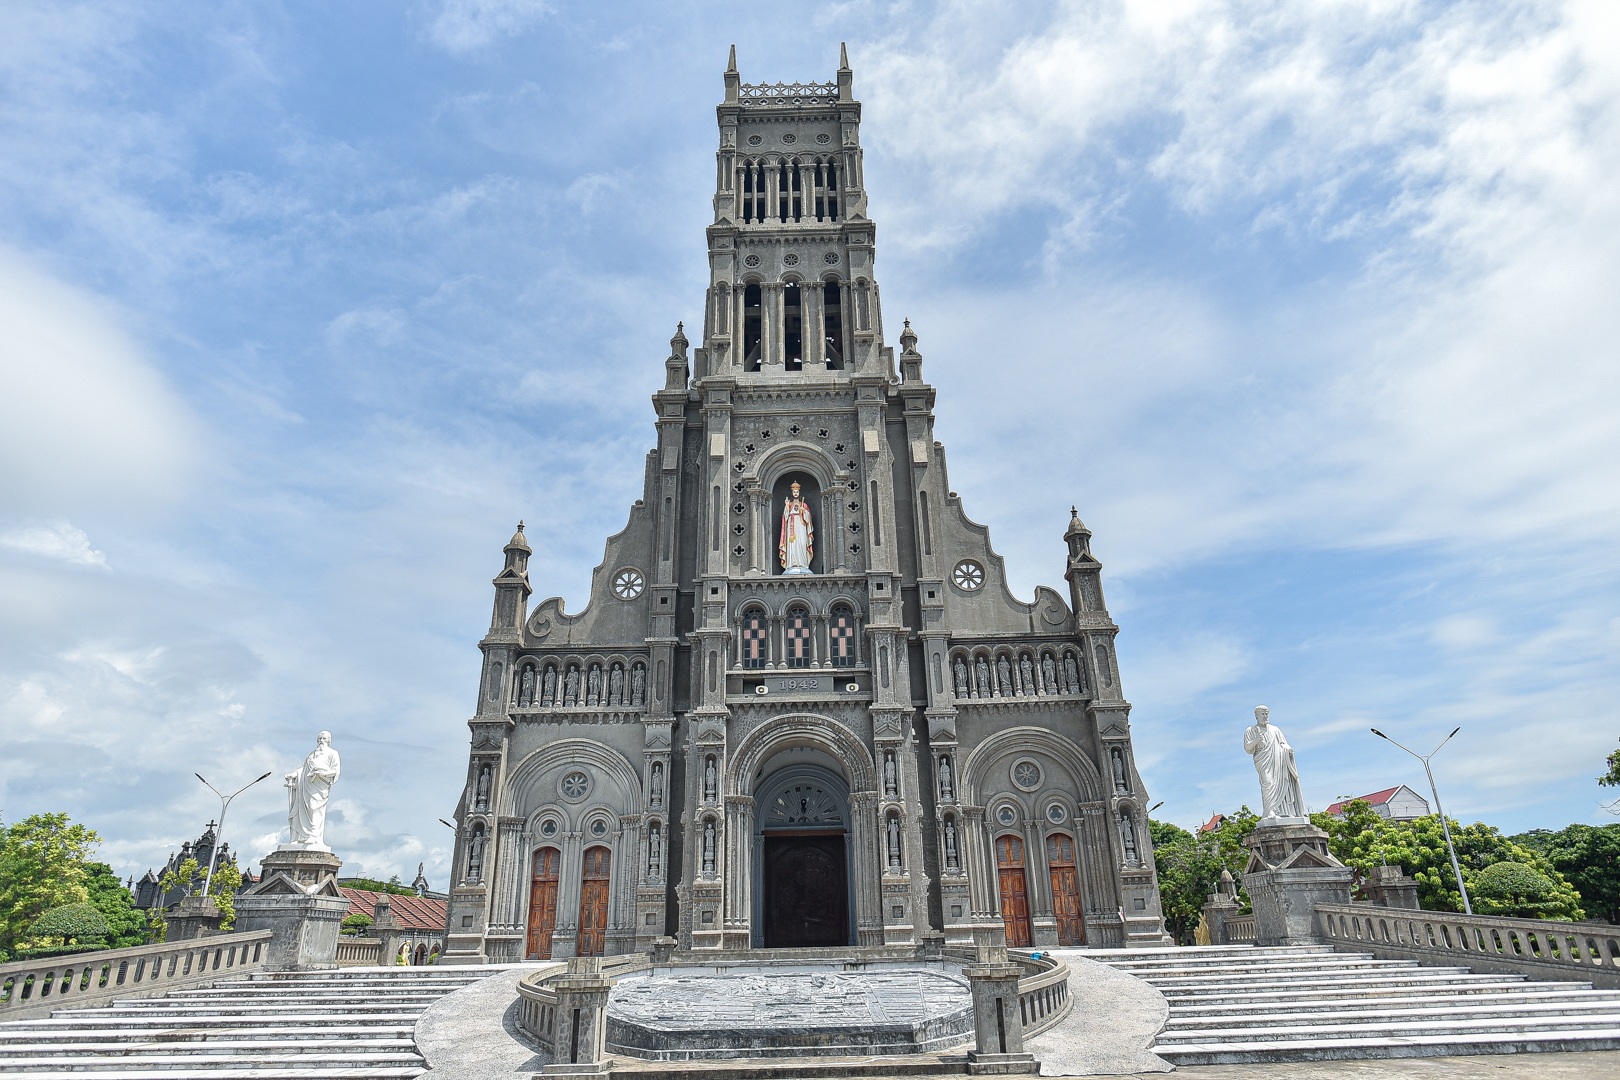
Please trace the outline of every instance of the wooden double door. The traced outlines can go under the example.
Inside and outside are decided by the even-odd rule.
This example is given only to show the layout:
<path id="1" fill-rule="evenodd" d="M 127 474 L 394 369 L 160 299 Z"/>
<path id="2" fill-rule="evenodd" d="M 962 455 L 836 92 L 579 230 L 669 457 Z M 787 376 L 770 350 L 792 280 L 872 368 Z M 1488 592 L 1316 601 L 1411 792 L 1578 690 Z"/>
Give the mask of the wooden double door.
<path id="1" fill-rule="evenodd" d="M 586 849 L 583 862 L 580 896 L 578 956 L 604 955 L 611 888 L 611 852 L 607 847 L 597 846 Z M 535 855 L 530 896 L 526 953 L 527 959 L 551 959 L 552 939 L 557 919 L 561 853 L 557 848 L 541 848 Z"/>
<path id="2" fill-rule="evenodd" d="M 1033 945 L 1025 848 L 1022 838 L 1006 835 L 995 841 L 1001 909 L 1008 947 L 1028 948 Z M 1048 872 L 1059 945 L 1076 946 L 1084 943 L 1079 884 L 1073 838 L 1066 834 L 1056 833 L 1048 837 L 1046 847 Z"/>

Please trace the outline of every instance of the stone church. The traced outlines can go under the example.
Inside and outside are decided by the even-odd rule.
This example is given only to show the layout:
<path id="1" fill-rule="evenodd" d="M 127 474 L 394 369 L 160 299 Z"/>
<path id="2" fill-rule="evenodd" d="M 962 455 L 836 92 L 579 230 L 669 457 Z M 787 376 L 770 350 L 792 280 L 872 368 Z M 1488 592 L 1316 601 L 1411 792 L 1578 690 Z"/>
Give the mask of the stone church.
<path id="1" fill-rule="evenodd" d="M 845 58 L 831 83 L 745 85 L 733 57 L 724 77 L 704 325 L 696 348 L 678 328 L 653 402 L 658 439 L 645 464 L 645 491 L 594 573 L 588 603 L 572 614 L 558 597 L 530 605 L 529 548 L 520 525 L 498 573 L 461 803 L 444 963 L 477 963 L 644 951 L 666 935 L 690 950 L 919 943 L 926 934 L 965 942 L 975 921 L 1002 919 L 1015 947 L 1165 942 L 1140 778 L 1091 534 L 1075 514 L 1062 535 L 1066 594 L 1042 586 L 1027 603 L 1009 592 L 1002 560 L 950 487 L 917 338 L 908 325 L 887 345 L 851 71 Z"/>

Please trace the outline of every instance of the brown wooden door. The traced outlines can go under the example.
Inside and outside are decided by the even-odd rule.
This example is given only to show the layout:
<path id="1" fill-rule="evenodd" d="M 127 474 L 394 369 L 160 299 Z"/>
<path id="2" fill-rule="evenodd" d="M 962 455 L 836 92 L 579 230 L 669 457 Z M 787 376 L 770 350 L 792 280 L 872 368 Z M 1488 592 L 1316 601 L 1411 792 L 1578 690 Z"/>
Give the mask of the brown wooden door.
<path id="1" fill-rule="evenodd" d="M 843 946 L 849 944 L 845 841 L 843 834 L 828 835 L 764 836 L 762 882 L 763 943 L 766 948 Z"/>
<path id="2" fill-rule="evenodd" d="M 578 956 L 602 956 L 605 951 L 605 937 L 607 928 L 610 881 L 611 851 L 607 848 L 598 846 L 585 850 L 579 922 Z"/>
<path id="3" fill-rule="evenodd" d="M 995 842 L 1000 886 L 1001 910 L 1006 929 L 1007 946 L 1026 948 L 1032 944 L 1023 845 L 1019 837 L 1003 836 Z"/>
<path id="4" fill-rule="evenodd" d="M 554 848 L 543 848 L 535 854 L 530 900 L 526 955 L 528 959 L 550 959 L 553 931 L 555 927 L 559 879 L 560 852 Z"/>
<path id="5" fill-rule="evenodd" d="M 1073 839 L 1066 834 L 1056 833 L 1047 839 L 1047 854 L 1055 918 L 1057 922 L 1059 945 L 1076 946 L 1085 944 Z"/>

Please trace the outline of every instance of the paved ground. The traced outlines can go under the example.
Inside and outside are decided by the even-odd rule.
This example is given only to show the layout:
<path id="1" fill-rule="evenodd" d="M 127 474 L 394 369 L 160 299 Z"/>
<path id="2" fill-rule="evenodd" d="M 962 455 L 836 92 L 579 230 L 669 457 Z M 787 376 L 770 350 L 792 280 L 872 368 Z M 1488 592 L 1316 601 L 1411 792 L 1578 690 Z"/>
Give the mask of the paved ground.
<path id="1" fill-rule="evenodd" d="M 510 966 L 434 1003 L 417 1022 L 414 1034 L 417 1047 L 427 1061 L 431 1080 L 527 1080 L 551 1059 L 545 1053 L 529 1047 L 518 1036 L 514 1019 L 517 981 L 540 964 Z"/>
<path id="2" fill-rule="evenodd" d="M 1463 1057 L 1417 1058 L 1371 1061 L 1297 1062 L 1257 1065 L 1190 1066 L 1175 1070 L 1176 1080 L 1620 1080 L 1620 1052 L 1593 1052 L 1589 1053 L 1541 1053 Z M 1156 1075 L 1151 1080 L 1164 1080 Z"/>
<path id="3" fill-rule="evenodd" d="M 1053 950 L 1071 966 L 1070 994 L 1073 1005 L 1070 1014 L 1053 1029 L 1026 1043 L 1026 1049 L 1040 1059 L 1042 1076 L 1143 1075 L 1168 1072 L 1171 1066 L 1146 1049 L 1167 1019 L 1168 1005 L 1162 993 L 1146 982 L 1091 959 L 1082 950 Z"/>

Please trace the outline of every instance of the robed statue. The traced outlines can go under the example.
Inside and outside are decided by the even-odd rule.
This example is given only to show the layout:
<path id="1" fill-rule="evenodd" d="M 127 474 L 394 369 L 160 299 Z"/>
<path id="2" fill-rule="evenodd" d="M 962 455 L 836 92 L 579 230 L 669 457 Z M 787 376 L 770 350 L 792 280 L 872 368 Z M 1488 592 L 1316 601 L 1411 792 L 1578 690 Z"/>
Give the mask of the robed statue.
<path id="1" fill-rule="evenodd" d="M 330 792 L 340 773 L 340 755 L 331 747 L 331 733 L 322 730 L 317 737 L 317 745 L 305 759 L 301 768 L 284 776 L 289 802 L 289 846 L 294 846 L 327 850 L 324 841 L 324 825 Z"/>
<path id="2" fill-rule="evenodd" d="M 790 487 L 790 494 L 784 505 L 780 530 L 779 556 L 783 574 L 808 574 L 812 572 L 810 566 L 813 553 L 814 528 L 811 511 L 808 504 L 801 498 L 801 488 L 799 482 L 793 482 Z"/>
<path id="3" fill-rule="evenodd" d="M 1255 708 L 1256 723 L 1247 729 L 1244 736 L 1244 749 L 1252 756 L 1260 783 L 1264 818 L 1305 818 L 1306 812 L 1294 752 L 1280 729 L 1269 723 L 1269 708 L 1263 704 Z"/>

